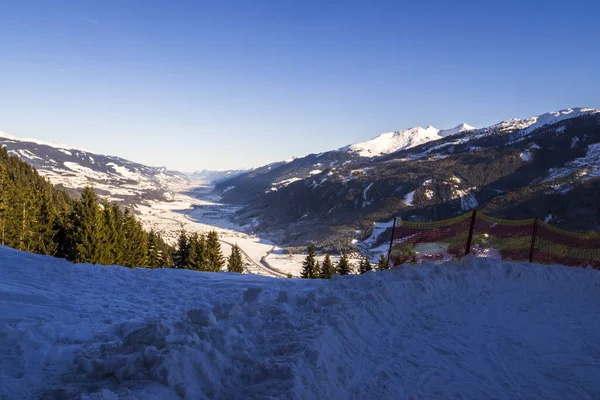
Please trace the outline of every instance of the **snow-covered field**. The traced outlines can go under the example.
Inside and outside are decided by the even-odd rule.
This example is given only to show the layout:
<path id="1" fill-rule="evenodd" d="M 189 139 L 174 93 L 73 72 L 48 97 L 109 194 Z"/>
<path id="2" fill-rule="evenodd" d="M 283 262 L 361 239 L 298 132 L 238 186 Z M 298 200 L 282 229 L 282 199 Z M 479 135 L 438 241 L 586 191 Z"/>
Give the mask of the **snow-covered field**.
<path id="1" fill-rule="evenodd" d="M 204 398 L 227 399 L 444 399 L 448 398 L 547 399 L 596 398 L 600 397 L 600 275 L 595 270 L 507 263 L 468 257 L 458 264 L 431 265 L 324 280 L 281 279 L 223 273 L 202 273 L 184 270 L 150 270 L 70 264 L 66 261 L 0 247 L 0 399 L 195 399 Z"/>
<path id="2" fill-rule="evenodd" d="M 243 227 L 231 222 L 230 218 L 237 208 L 219 203 L 220 199 L 212 194 L 210 186 L 199 187 L 192 193 L 182 189 L 169 201 L 147 200 L 136 206 L 139 217 L 145 227 L 159 232 L 169 241 L 174 244 L 182 227 L 189 232 L 205 233 L 211 230 L 215 230 L 220 234 L 223 256 L 228 257 L 231 251 L 231 246 L 237 244 L 242 249 L 245 262 L 246 270 L 251 273 L 277 277 L 285 277 L 289 272 L 293 276 L 300 276 L 306 253 L 295 254 L 290 257 L 286 252 L 286 248 L 281 248 L 275 243 L 251 233 L 251 227 Z M 351 259 L 351 262 L 357 263 L 359 259 Z M 324 254 L 317 258 L 322 261 Z"/>

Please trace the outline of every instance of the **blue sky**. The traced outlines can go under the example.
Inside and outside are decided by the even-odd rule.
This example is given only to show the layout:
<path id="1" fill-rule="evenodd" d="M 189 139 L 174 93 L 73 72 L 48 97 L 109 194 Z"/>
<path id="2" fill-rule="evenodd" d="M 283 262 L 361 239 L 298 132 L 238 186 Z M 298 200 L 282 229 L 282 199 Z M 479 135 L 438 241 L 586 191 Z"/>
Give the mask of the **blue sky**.
<path id="1" fill-rule="evenodd" d="M 342 2 L 338 1 L 153 1 L 149 0 L 57 1 L 8 0 L 0 2 L 0 129 L 16 136 L 58 142 L 178 170 L 239 168 L 318 152 L 373 138 L 380 133 L 420 125 L 448 128 L 463 122 L 480 127 L 514 117 L 526 117 L 573 106 L 600 107 L 600 23 L 600 6 L 594 1 L 553 2 L 549 1 L 389 1 Z"/>

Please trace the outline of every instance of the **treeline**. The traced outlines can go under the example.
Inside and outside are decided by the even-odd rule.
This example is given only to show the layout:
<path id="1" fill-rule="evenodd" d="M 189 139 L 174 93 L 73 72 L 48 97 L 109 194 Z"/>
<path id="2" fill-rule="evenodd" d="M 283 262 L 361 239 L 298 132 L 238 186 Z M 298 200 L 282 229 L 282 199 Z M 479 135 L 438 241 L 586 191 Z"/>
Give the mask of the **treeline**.
<path id="1" fill-rule="evenodd" d="M 188 234 L 182 230 L 179 236 L 177 249 L 174 254 L 173 258 L 175 267 L 195 270 L 199 271 L 218 272 L 222 271 L 227 263 L 227 271 L 243 273 L 244 269 L 242 256 L 240 248 L 235 244 L 232 248 L 232 252 L 226 263 L 221 251 L 220 242 L 216 231 L 212 231 L 205 235 L 196 233 Z"/>
<path id="2" fill-rule="evenodd" d="M 83 262 L 107 265 L 111 264 L 138 267 L 158 268 L 171 266 L 173 249 L 154 231 L 147 232 L 129 210 L 124 211 L 115 204 L 100 200 L 92 188 L 86 187 L 83 191 L 79 200 L 73 199 L 64 191 L 56 189 L 51 183 L 39 175 L 35 169 L 15 156 L 10 156 L 5 148 L 0 148 L 0 244 L 29 252 L 65 258 L 73 262 Z"/>
<path id="3" fill-rule="evenodd" d="M 65 258 L 71 261 L 105 265 L 120 265 L 130 267 L 163 268 L 175 267 L 207 271 L 221 271 L 225 265 L 217 233 L 212 231 L 207 235 L 181 233 L 177 249 L 167 244 L 157 232 L 144 230 L 141 224 L 129 210 L 123 210 L 117 205 L 104 200 L 100 200 L 92 188 L 85 187 L 79 200 L 71 198 L 65 191 L 56 189 L 51 183 L 39 175 L 35 169 L 15 156 L 10 156 L 5 147 L 0 147 L 0 244 L 29 252 Z M 243 272 L 243 262 L 240 248 L 235 245 L 227 263 L 228 271 Z"/>
<path id="4" fill-rule="evenodd" d="M 361 259 L 357 269 L 351 265 L 346 253 L 342 253 L 339 261 L 334 264 L 331 259 L 328 253 L 321 264 L 316 259 L 315 247 L 312 243 L 307 249 L 308 253 L 303 263 L 303 267 L 301 277 L 307 279 L 331 279 L 334 274 L 342 275 L 346 275 L 357 272 L 361 274 L 370 271 L 374 269 L 368 258 Z M 389 265 L 385 256 L 382 254 L 377 265 L 377 269 L 381 270 L 385 270 L 389 269 Z"/>

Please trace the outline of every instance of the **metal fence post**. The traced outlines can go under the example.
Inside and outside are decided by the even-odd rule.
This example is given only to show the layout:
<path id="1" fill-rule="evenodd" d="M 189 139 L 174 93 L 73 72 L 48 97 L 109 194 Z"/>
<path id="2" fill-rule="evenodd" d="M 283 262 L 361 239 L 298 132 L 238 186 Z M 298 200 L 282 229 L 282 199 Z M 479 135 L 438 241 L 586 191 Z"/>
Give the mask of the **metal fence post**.
<path id="1" fill-rule="evenodd" d="M 465 255 L 467 255 L 470 253 L 472 240 L 474 228 L 476 217 L 477 210 L 473 210 L 471 223 L 470 226 L 469 233 L 468 237 L 465 251 Z"/>
<path id="2" fill-rule="evenodd" d="M 529 260 L 531 263 L 533 262 L 535 247 L 537 231 L 538 223 L 538 219 L 539 218 L 535 217 L 533 227 L 532 234 L 532 238 L 530 250 Z"/>
<path id="3" fill-rule="evenodd" d="M 391 253 L 394 237 L 395 228 L 396 224 L 396 217 L 394 217 L 393 224 L 392 232 L 391 236 L 389 249 L 388 252 L 387 259 L 388 267 L 390 264 L 390 259 Z"/>

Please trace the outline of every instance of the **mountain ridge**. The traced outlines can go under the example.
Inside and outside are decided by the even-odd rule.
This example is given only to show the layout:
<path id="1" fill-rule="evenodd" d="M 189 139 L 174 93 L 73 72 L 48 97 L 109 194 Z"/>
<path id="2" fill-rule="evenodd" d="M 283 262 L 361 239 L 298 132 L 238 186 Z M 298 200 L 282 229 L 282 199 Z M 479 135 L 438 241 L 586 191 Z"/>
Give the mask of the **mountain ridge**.
<path id="1" fill-rule="evenodd" d="M 294 246 L 314 240 L 321 248 L 338 250 L 351 247 L 351 240 L 362 240 L 371 234 L 374 223 L 387 223 L 395 215 L 404 219 L 431 220 L 449 218 L 477 207 L 494 216 L 511 219 L 537 217 L 550 219 L 553 224 L 570 230 L 600 230 L 600 208 L 593 205 L 600 202 L 600 167 L 598 163 L 600 146 L 600 109 L 575 108 L 552 112 L 529 118 L 506 120 L 488 127 L 461 132 L 377 157 L 362 157 L 356 154 L 336 150 L 307 156 L 269 168 L 260 168 L 218 183 L 215 188 L 225 202 L 242 206 L 236 217 L 239 224 L 251 224 L 253 230 Z"/>

